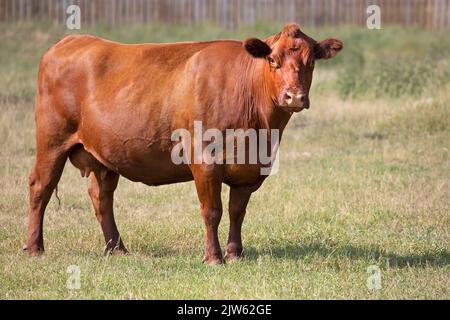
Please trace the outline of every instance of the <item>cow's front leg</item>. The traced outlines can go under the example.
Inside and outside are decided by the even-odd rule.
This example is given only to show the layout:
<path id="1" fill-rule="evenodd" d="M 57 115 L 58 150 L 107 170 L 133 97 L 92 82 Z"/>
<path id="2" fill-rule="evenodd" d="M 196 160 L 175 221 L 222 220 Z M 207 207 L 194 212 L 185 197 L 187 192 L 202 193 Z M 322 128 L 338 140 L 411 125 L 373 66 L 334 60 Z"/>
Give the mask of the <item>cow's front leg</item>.
<path id="1" fill-rule="evenodd" d="M 213 165 L 192 165 L 192 170 L 201 207 L 201 211 L 205 227 L 204 262 L 210 265 L 222 264 L 224 261 L 218 238 L 218 228 L 222 214 L 221 189 L 223 172 L 221 166 Z"/>
<path id="2" fill-rule="evenodd" d="M 244 188 L 240 188 L 230 187 L 229 208 L 230 226 L 229 233 L 226 253 L 226 257 L 229 262 L 234 261 L 242 257 L 243 251 L 241 232 L 242 224 L 245 216 L 247 204 L 248 204 L 251 193 L 248 189 Z"/>

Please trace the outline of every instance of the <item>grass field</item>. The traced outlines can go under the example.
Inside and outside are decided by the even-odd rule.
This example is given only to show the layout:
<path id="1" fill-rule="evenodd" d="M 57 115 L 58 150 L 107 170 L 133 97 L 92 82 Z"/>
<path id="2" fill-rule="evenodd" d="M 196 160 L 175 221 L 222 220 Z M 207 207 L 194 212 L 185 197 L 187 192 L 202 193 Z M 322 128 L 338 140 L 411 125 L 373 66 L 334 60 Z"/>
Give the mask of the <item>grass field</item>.
<path id="1" fill-rule="evenodd" d="M 268 178 L 260 190 L 252 196 L 243 229 L 243 238 L 246 257 L 240 262 L 217 267 L 208 267 L 202 264 L 203 226 L 193 182 L 153 188 L 121 179 L 116 195 L 116 221 L 131 255 L 103 257 L 103 237 L 87 195 L 87 183 L 68 162 L 59 186 L 60 207 L 53 196 L 46 213 L 44 231 L 46 254 L 38 258 L 29 258 L 20 250 L 25 241 L 27 218 L 27 178 L 33 164 L 35 143 L 33 103 L 38 59 L 43 52 L 67 31 L 62 27 L 43 24 L 25 24 L 20 26 L 0 25 L 0 248 L 0 299 L 74 298 L 155 299 L 255 298 L 296 299 L 340 298 L 361 299 L 450 299 L 450 160 L 450 38 L 444 33 L 408 30 L 393 27 L 375 31 L 348 28 L 305 31 L 315 37 L 338 36 L 344 40 L 345 49 L 336 60 L 318 64 L 311 96 L 312 108 L 294 116 L 283 137 L 279 173 Z M 192 29 L 169 27 L 140 27 L 112 30 L 105 28 L 83 31 L 127 42 L 191 40 L 267 36 L 279 30 L 279 26 L 260 26 L 231 32 L 209 26 Z M 66 286 L 69 265 L 78 265 L 81 272 L 81 290 L 69 290 Z M 373 264 L 381 269 L 381 289 L 368 290 L 368 269 Z M 221 245 L 224 249 L 228 226 L 226 204 L 220 230 Z M 228 195 L 225 186 L 222 201 L 227 204 Z"/>

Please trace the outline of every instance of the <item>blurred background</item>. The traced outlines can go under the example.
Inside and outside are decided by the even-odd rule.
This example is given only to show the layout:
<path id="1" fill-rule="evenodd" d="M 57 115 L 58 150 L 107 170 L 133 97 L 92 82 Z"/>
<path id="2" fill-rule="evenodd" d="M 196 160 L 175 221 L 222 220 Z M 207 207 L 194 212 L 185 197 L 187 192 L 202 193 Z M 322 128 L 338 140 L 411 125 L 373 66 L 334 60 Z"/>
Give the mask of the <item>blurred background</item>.
<path id="1" fill-rule="evenodd" d="M 323 298 L 408 298 L 449 299 L 450 230 L 450 0 L 179 0 L 0 0 L 0 159 L 0 298 L 251 298 Z M 305 33 L 318 40 L 334 36 L 344 41 L 344 49 L 335 59 L 317 62 L 310 95 L 311 109 L 293 116 L 282 138 L 279 174 L 270 177 L 251 199 L 243 229 L 246 260 L 235 265 L 212 269 L 205 268 L 201 263 L 203 231 L 194 186 L 190 183 L 151 188 L 121 179 L 115 203 L 117 225 L 132 255 L 127 257 L 115 257 L 105 263 L 102 257 L 103 239 L 86 192 L 86 183 L 69 163 L 59 184 L 60 206 L 52 199 L 47 210 L 44 229 L 47 253 L 44 259 L 28 260 L 20 250 L 26 237 L 28 178 L 35 156 L 34 104 L 39 59 L 49 47 L 69 33 L 85 33 L 127 43 L 193 41 L 230 38 L 243 40 L 249 37 L 266 38 L 278 32 L 287 22 L 298 22 Z M 71 291 L 65 288 L 67 266 L 74 263 L 81 267 L 83 290 Z M 377 265 L 382 273 L 381 287 L 375 290 L 368 288 L 367 267 Z M 67 9 L 72 3 L 80 6 L 80 29 L 69 30 Z M 368 6 L 376 4 L 380 9 L 381 29 L 367 28 Z M 222 247 L 226 241 L 228 224 L 227 209 L 228 187 L 223 188 L 224 212 L 220 232 Z"/>
<path id="2" fill-rule="evenodd" d="M 303 25 L 312 26 L 335 25 L 343 25 L 347 24 L 363 26 L 366 24 L 366 8 L 370 5 L 379 5 L 384 9 L 383 20 L 384 24 L 399 24 L 405 26 L 418 26 L 439 29 L 450 27 L 450 1 L 446 0 L 0 0 L 0 21 L 48 20 L 62 23 L 66 18 L 66 9 L 71 4 L 80 5 L 83 23 L 93 25 L 101 23 L 116 27 L 121 25 L 140 24 L 175 24 L 190 25 L 202 23 L 214 23 L 227 28 L 234 28 L 251 25 L 258 21 L 269 23 L 284 21 L 301 21 Z"/>

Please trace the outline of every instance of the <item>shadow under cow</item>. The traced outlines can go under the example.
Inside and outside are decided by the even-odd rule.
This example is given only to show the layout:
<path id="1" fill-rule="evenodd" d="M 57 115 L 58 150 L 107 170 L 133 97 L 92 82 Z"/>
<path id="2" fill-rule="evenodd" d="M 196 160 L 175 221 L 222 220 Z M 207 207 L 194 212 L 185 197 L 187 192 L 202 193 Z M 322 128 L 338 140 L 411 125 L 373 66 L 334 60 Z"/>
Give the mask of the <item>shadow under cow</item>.
<path id="1" fill-rule="evenodd" d="M 279 259 L 285 259 L 300 260 L 305 257 L 317 255 L 324 257 L 340 257 L 353 259 L 355 260 L 362 259 L 374 261 L 380 261 L 384 264 L 392 268 L 421 267 L 432 266 L 443 267 L 450 266 L 450 253 L 444 250 L 433 252 L 428 251 L 419 254 L 413 253 L 404 255 L 393 253 L 379 247 L 368 247 L 348 245 L 338 245 L 334 246 L 326 245 L 319 242 L 306 244 L 302 243 L 285 245 L 281 244 L 272 245 L 262 250 L 257 249 L 251 246 L 244 249 L 245 258 L 249 260 L 256 260 L 261 256 L 266 255 L 272 258 Z"/>

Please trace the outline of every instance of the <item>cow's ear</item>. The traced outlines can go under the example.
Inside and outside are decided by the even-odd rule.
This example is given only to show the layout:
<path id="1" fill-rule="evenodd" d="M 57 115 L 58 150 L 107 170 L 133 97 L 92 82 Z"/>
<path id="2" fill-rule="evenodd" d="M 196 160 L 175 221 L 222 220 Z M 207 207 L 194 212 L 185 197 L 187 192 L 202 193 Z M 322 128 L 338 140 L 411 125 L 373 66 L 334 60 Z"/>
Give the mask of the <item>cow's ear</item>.
<path id="1" fill-rule="evenodd" d="M 261 40 L 256 38 L 251 38 L 244 41 L 244 46 L 247 52 L 251 54 L 253 57 L 260 58 L 264 58 L 268 56 L 271 52 L 271 49 L 268 44 Z"/>
<path id="2" fill-rule="evenodd" d="M 342 50 L 343 46 L 343 45 L 342 41 L 332 38 L 330 38 L 323 41 L 316 43 L 314 49 L 315 60 L 322 59 L 329 59 L 334 57 L 338 52 Z"/>

